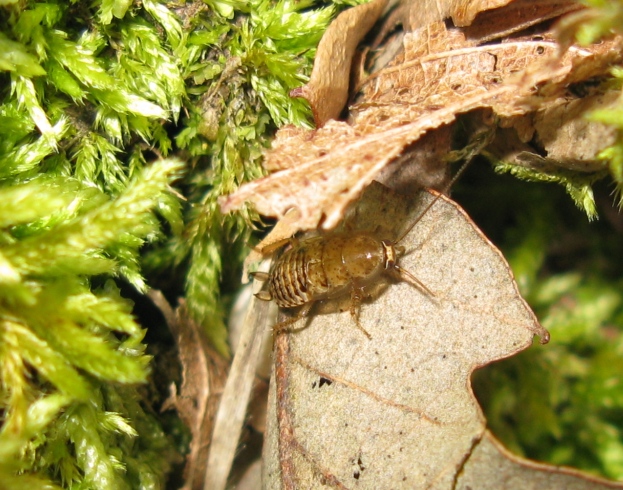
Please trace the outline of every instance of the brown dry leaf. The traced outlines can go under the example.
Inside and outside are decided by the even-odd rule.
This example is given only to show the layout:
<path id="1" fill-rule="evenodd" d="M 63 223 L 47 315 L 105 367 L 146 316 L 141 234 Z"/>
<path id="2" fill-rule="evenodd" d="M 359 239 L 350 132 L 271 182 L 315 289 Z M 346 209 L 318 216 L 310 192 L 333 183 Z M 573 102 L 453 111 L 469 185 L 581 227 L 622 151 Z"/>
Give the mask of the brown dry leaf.
<path id="1" fill-rule="evenodd" d="M 623 40 L 618 37 L 586 48 L 571 46 L 561 57 L 558 42 L 542 35 L 537 39 L 528 38 L 479 47 L 466 38 L 461 30 L 449 30 L 442 24 L 434 24 L 404 36 L 405 52 L 395 60 L 395 66 L 390 66 L 374 76 L 364 88 L 361 102 L 351 107 L 353 126 L 368 132 L 375 131 L 375 126 L 380 124 L 384 127 L 427 117 L 434 117 L 450 108 L 457 114 L 481 107 L 491 107 L 498 116 L 507 117 L 521 115 L 537 110 L 543 110 L 559 102 L 559 98 L 567 95 L 567 85 L 608 73 L 613 62 L 621 59 L 620 50 Z"/>
<path id="2" fill-rule="evenodd" d="M 605 170 L 605 162 L 597 157 L 603 149 L 615 144 L 617 133 L 615 127 L 587 119 L 584 115 L 591 111 L 603 109 L 615 109 L 619 104 L 621 93 L 617 90 L 611 90 L 571 100 L 561 98 L 542 111 L 526 116 L 505 121 L 505 125 L 512 129 L 504 128 L 499 131 L 495 141 L 487 150 L 499 160 L 543 173 L 554 175 L 562 169 L 596 175 Z"/>
<path id="3" fill-rule="evenodd" d="M 465 464 L 462 472 L 457 481 L 456 489 L 468 490 L 477 488 L 483 490 L 514 490 L 519 488 L 526 490 L 561 489 L 569 490 L 604 489 L 620 489 L 623 485 L 589 475 L 570 468 L 556 467 L 538 463 L 520 458 L 508 452 L 493 436 L 489 431 L 485 431 L 484 436 L 474 448 Z"/>
<path id="4" fill-rule="evenodd" d="M 307 98 L 312 109 L 316 126 L 321 127 L 328 121 L 339 117 L 348 99 L 349 83 L 353 59 L 357 46 L 377 20 L 387 4 L 387 0 L 375 0 L 345 11 L 335 19 L 325 33 L 318 47 L 313 71 L 309 83 L 292 91 L 291 96 Z M 477 13 L 505 5 L 512 0 L 428 0 L 424 1 L 419 0 L 403 3 L 402 8 L 403 21 L 408 29 L 424 26 L 452 16 L 455 25 L 462 26 L 470 25 Z"/>
<path id="5" fill-rule="evenodd" d="M 591 121 L 583 117 L 588 111 L 602 109 L 613 109 L 619 104 L 620 92 L 612 90 L 605 93 L 569 101 L 565 101 L 537 114 L 534 119 L 534 127 L 540 144 L 547 154 L 548 158 L 557 162 L 565 168 L 586 172 L 593 172 L 603 169 L 604 162 L 597 162 L 597 154 L 605 148 L 615 143 L 617 132 L 613 126 Z"/>
<path id="6" fill-rule="evenodd" d="M 152 290 L 149 296 L 162 313 L 175 340 L 182 369 L 182 383 L 178 391 L 174 383 L 171 387 L 171 395 L 163 404 L 162 411 L 174 408 L 184 424 L 191 431 L 192 437 L 183 472 L 183 485 L 179 490 L 199 490 L 204 488 L 204 483 L 209 443 L 212 432 L 214 417 L 217 410 L 218 397 L 227 377 L 227 361 L 219 356 L 209 345 L 201 328 L 189 316 L 183 303 L 174 311 L 160 291 Z"/>
<path id="7" fill-rule="evenodd" d="M 339 223 L 346 208 L 387 165 L 428 131 L 453 122 L 457 115 L 482 108 L 492 108 L 498 116 L 507 118 L 507 127 L 518 117 L 559 104 L 569 85 L 608 73 L 611 65 L 623 58 L 623 39 L 618 37 L 584 48 L 572 46 L 560 57 L 559 46 L 553 38 L 547 36 L 479 46 L 459 29 L 447 29 L 443 23 L 435 23 L 404 35 L 404 51 L 393 63 L 368 79 L 359 101 L 351 107 L 350 123 L 330 121 L 322 128 L 312 131 L 290 127 L 280 130 L 266 159 L 266 168 L 274 174 L 243 186 L 235 193 L 220 200 L 222 211 L 228 212 L 251 200 L 260 214 L 281 218 L 289 209 L 296 208 L 301 217 L 289 231 L 308 230 L 320 226 L 329 230 Z"/>
<path id="8" fill-rule="evenodd" d="M 556 487 L 587 488 L 607 485 L 574 473 L 518 460 L 504 451 L 488 434 L 482 414 L 470 390 L 469 375 L 478 367 L 529 347 L 534 335 L 547 336 L 519 295 L 504 259 L 453 204 L 440 200 L 405 239 L 409 254 L 401 263 L 437 294 L 433 299 L 404 284 L 381 285 L 362 310 L 361 322 L 374 338 L 369 342 L 354 325 L 348 312 L 349 299 L 315 306 L 307 329 L 278 337 L 276 348 L 276 390 L 271 394 L 268 441 L 265 450 L 265 488 L 364 487 L 427 488 L 518 488 L 510 483 L 522 477 L 522 488 Z M 247 185 L 220 201 L 224 213 L 251 201 L 261 214 L 280 218 L 279 235 L 270 235 L 266 243 L 275 243 L 301 230 L 335 227 L 344 218 L 347 207 L 382 173 L 403 163 L 397 158 L 427 138 L 449 144 L 452 123 L 458 114 L 494 111 L 519 152 L 528 150 L 521 138 L 537 136 L 560 162 L 577 162 L 579 153 L 588 161 L 597 149 L 594 140 L 573 157 L 563 144 L 562 132 L 547 133 L 553 119 L 565 120 L 566 136 L 582 132 L 577 104 L 569 101 L 568 86 L 607 74 L 610 66 L 622 59 L 623 38 L 616 37 L 591 47 L 568 46 L 564 54 L 551 30 L 535 38 L 514 37 L 512 41 L 489 44 L 491 40 L 579 8 L 569 1 L 461 2 L 433 2 L 440 16 L 453 15 L 455 22 L 468 22 L 482 10 L 507 5 L 479 14 L 470 29 L 447 28 L 443 22 L 432 22 L 404 35 L 402 53 L 388 66 L 374 73 L 362 87 L 361 96 L 351 107 L 349 122 L 330 121 L 314 132 L 286 126 L 278 134 L 264 164 L 273 175 Z M 301 93 L 309 99 L 319 123 L 340 113 L 355 38 L 363 33 L 368 15 L 358 14 L 327 38 L 310 82 Z M 382 224 L 410 222 L 391 210 L 407 208 L 412 220 L 425 205 L 413 202 L 387 205 L 365 200 L 358 208 L 360 217 L 384 208 Z M 335 32 L 345 30 L 347 39 L 338 40 Z M 357 222 L 373 231 L 376 224 Z M 424 11 L 427 2 L 412 2 Z"/>
<path id="9" fill-rule="evenodd" d="M 369 341 L 354 324 L 345 304 L 345 311 L 328 313 L 314 307 L 312 316 L 295 324 L 296 331 L 280 334 L 276 339 L 275 366 L 269 399 L 268 435 L 264 450 L 264 489 L 322 488 L 537 488 L 543 481 L 572 483 L 574 488 L 599 488 L 594 481 L 578 474 L 564 474 L 556 468 L 519 463 L 490 441 L 482 413 L 470 388 L 470 375 L 476 368 L 514 354 L 530 346 L 535 335 L 547 340 L 547 335 L 517 291 L 512 275 L 500 252 L 476 229 L 462 210 L 449 200 L 439 199 L 403 240 L 408 253 L 400 263 L 435 293 L 434 299 L 405 283 L 393 283 L 380 288 L 361 308 L 361 323 L 373 338 Z M 352 215 L 362 229 L 373 229 L 390 221 L 384 210 L 408 209 L 411 223 L 433 198 L 428 192 L 409 198 L 398 198 L 389 192 L 380 203 L 378 191 L 373 188 L 374 200 L 365 199 Z M 489 482 L 482 477 L 503 469 L 509 480 L 499 476 Z M 486 451 L 501 453 L 491 460 L 482 459 Z M 336 307 L 335 302 L 327 302 L 329 312 Z M 553 485 L 539 488 L 572 488 Z M 383 210 L 374 216 L 371 209 Z"/>
<path id="10" fill-rule="evenodd" d="M 568 13 L 583 9 L 582 5 L 573 0 L 515 0 L 505 7 L 487 11 L 480 13 L 470 25 L 464 28 L 465 37 L 479 44 L 495 39 L 500 39 L 508 35 L 525 29 L 550 19 L 554 19 Z"/>
<path id="11" fill-rule="evenodd" d="M 412 30 L 451 17 L 455 25 L 460 26 L 470 25 L 478 13 L 483 11 L 500 7 L 509 3 L 513 0 L 447 0 L 443 1 L 435 0 L 412 0 L 404 3 L 407 11 L 405 18 L 407 29 Z"/>
<path id="12" fill-rule="evenodd" d="M 331 24 L 323 36 L 318 46 L 316 57 L 310 81 L 305 85 L 291 92 L 291 97 L 302 97 L 308 100 L 312 109 L 316 125 L 321 128 L 328 120 L 338 118 L 347 101 L 351 67 L 353 56 L 358 45 L 379 17 L 386 5 L 388 0 L 374 0 L 368 3 L 352 8 L 341 13 Z"/>

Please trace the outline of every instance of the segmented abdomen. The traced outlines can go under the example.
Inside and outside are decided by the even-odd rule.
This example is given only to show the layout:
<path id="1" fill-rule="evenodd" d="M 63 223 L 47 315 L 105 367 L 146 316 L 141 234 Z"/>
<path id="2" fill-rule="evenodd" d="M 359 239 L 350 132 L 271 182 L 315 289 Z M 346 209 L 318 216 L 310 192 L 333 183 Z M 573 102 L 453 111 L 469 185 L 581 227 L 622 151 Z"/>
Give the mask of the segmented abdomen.
<path id="1" fill-rule="evenodd" d="M 310 239 L 306 241 L 304 245 L 296 245 L 285 252 L 276 262 L 270 278 L 269 291 L 278 306 L 285 308 L 299 306 L 317 299 L 318 293 L 316 285 L 326 283 L 326 279 L 317 276 L 319 272 L 314 265 L 321 265 L 323 246 L 323 240 Z M 320 275 L 325 276 L 321 271 Z"/>

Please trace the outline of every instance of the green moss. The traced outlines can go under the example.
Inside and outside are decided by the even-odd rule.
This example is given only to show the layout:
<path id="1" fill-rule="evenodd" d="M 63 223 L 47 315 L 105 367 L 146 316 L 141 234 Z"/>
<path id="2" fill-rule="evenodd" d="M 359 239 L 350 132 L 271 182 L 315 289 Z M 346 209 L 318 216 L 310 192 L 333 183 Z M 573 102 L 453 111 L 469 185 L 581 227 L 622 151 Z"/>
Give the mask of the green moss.
<path id="1" fill-rule="evenodd" d="M 533 182 L 549 182 L 556 183 L 563 186 L 578 208 L 582 209 L 590 220 L 597 218 L 597 213 L 593 195 L 592 185 L 597 181 L 604 178 L 606 174 L 602 172 L 586 175 L 582 175 L 577 172 L 561 169 L 557 171 L 542 172 L 523 167 L 502 162 L 494 162 L 496 172 L 501 174 L 505 173 L 509 173 L 520 179 Z"/>
<path id="2" fill-rule="evenodd" d="M 9 483 L 17 472 L 27 471 L 65 483 L 79 481 L 88 488 L 104 488 L 107 481 L 126 480 L 120 468 L 125 468 L 132 453 L 118 449 L 118 441 L 109 435 L 118 432 L 140 442 L 155 435 L 140 433 L 132 428 L 152 418 L 136 403 L 131 410 L 125 410 L 116 403 L 95 400 L 115 390 L 124 390 L 117 385 L 141 383 L 147 380 L 149 357 L 144 355 L 143 331 L 131 315 L 132 304 L 121 297 L 114 283 L 109 281 L 99 288 L 92 287 L 93 275 L 124 277 L 138 288 L 145 288 L 138 264 L 138 250 L 144 242 L 158 237 L 160 224 L 153 211 L 160 201 L 167 202 L 166 186 L 182 169 L 180 161 L 163 160 L 153 164 L 133 178 L 118 196 L 111 198 L 96 188 L 73 177 L 57 178 L 42 174 L 20 184 L 0 186 L 0 221 L 2 225 L 0 244 L 0 353 L 3 424 L 0 433 L 1 475 L 7 476 Z M 143 464 L 167 465 L 166 451 L 150 449 L 136 456 Z M 24 488 L 25 480 L 16 479 L 8 488 Z M 162 432 L 157 443 L 164 448 L 167 440 Z"/>
<path id="3" fill-rule="evenodd" d="M 221 294 L 222 279 L 236 275 L 256 216 L 249 210 L 225 218 L 217 211 L 216 198 L 261 175 L 260 159 L 272 130 L 286 123 L 308 124 L 309 110 L 302 101 L 289 98 L 289 90 L 307 81 L 316 45 L 337 9 L 310 1 L 222 1 L 190 2 L 97 0 L 90 3 L 56 0 L 19 2 L 0 1 L 0 285 L 0 402 L 3 415 L 0 439 L 0 485 L 4 488 L 74 487 L 85 488 L 161 488 L 173 457 L 170 442 L 135 387 L 149 376 L 149 357 L 144 354 L 143 329 L 112 279 L 132 285 L 139 294 L 154 286 L 162 275 L 173 299 L 184 295 L 192 315 L 204 326 L 213 344 L 224 354 L 228 351 Z M 173 151 L 184 160 L 165 158 Z M 171 193 L 174 180 L 179 190 Z"/>
<path id="4" fill-rule="evenodd" d="M 119 293 L 119 283 L 130 284 L 139 294 L 151 287 L 164 288 L 171 299 L 185 297 L 190 311 L 222 354 L 228 352 L 222 297 L 237 287 L 240 263 L 258 218 L 250 208 L 229 216 L 220 215 L 216 198 L 263 174 L 260 159 L 273 131 L 284 124 L 309 125 L 310 111 L 303 101 L 288 97 L 289 90 L 305 83 L 310 72 L 316 45 L 329 22 L 341 8 L 361 1 L 209 0 L 198 2 L 99 0 L 89 3 L 58 0 L 13 2 L 0 0 L 0 320 L 0 402 L 3 416 L 0 434 L 0 486 L 8 488 L 162 488 L 172 459 L 171 443 L 135 386 L 149 377 L 149 357 L 145 355 L 144 328 L 132 314 L 132 304 Z M 523 288 L 552 324 L 553 334 L 559 324 L 568 327 L 566 345 L 580 342 L 590 354 L 591 366 L 579 355 L 563 350 L 537 361 L 518 361 L 516 390 L 494 402 L 502 419 L 513 400 L 532 406 L 544 422 L 538 431 L 526 431 L 516 448 L 547 439 L 548 457 L 573 464 L 583 453 L 590 464 L 617 475 L 621 464 L 618 427 L 619 398 L 613 384 L 618 344 L 608 346 L 609 325 L 620 325 L 622 316 L 615 283 L 598 275 L 588 277 L 569 271 L 545 276 L 542 270 L 548 258 L 548 220 L 544 205 L 523 227 L 517 226 L 516 248 L 508 251 Z M 578 418 L 564 408 L 576 403 L 585 410 L 600 395 L 611 407 L 590 419 L 577 444 L 559 444 L 567 427 L 577 428 Z M 583 207 L 592 213 L 592 182 L 569 175 L 556 177 Z M 602 154 L 619 186 L 623 180 L 619 143 Z M 593 388 L 572 390 L 557 381 L 590 372 Z M 593 38 L 620 24 L 600 20 L 585 39 Z M 583 319 L 564 309 L 569 297 L 582 306 Z M 543 389 L 541 399 L 518 391 L 526 383 Z M 618 125 L 618 113 L 594 114 L 594 118 Z M 593 344 L 580 341 L 589 325 Z M 561 359 L 570 367 L 561 372 L 555 367 Z M 553 399 L 556 409 L 544 407 Z"/>
<path id="5" fill-rule="evenodd" d="M 316 45 L 332 17 L 337 13 L 334 7 L 315 9 L 312 1 L 295 2 L 281 1 L 271 2 L 263 0 L 248 2 L 208 2 L 206 8 L 179 10 L 180 19 L 189 32 L 185 46 L 176 51 L 181 62 L 189 100 L 176 141 L 177 146 L 188 153 L 193 170 L 186 181 L 188 201 L 184 234 L 171 240 L 166 247 L 155 250 L 147 257 L 147 265 L 151 271 L 173 270 L 183 264 L 189 265 L 185 279 L 185 294 L 191 314 L 207 329 L 210 340 L 221 353 L 229 352 L 219 285 L 222 277 L 236 276 L 243 250 L 248 247 L 254 222 L 258 222 L 258 217 L 250 208 L 225 217 L 219 213 L 217 197 L 233 192 L 242 183 L 262 176 L 261 161 L 262 151 L 269 145 L 269 137 L 276 128 L 285 124 L 309 125 L 310 111 L 303 100 L 289 98 L 288 91 L 305 83 L 311 70 Z M 234 289 L 240 283 L 236 277 Z"/>
<path id="6" fill-rule="evenodd" d="M 474 388 L 484 410 L 489 426 L 508 448 L 531 459 L 579 468 L 616 479 L 623 479 L 623 397 L 619 380 L 623 362 L 621 355 L 623 347 L 623 257 L 620 234 L 614 233 L 610 222 L 588 222 L 569 202 L 562 190 L 549 184 L 529 184 L 479 171 L 479 178 L 470 185 L 469 196 L 463 196 L 471 216 L 502 249 L 514 272 L 521 292 L 551 335 L 551 342 L 545 346 L 536 345 L 518 355 L 478 371 L 474 377 Z M 601 197 L 608 197 L 600 186 L 598 192 Z"/>

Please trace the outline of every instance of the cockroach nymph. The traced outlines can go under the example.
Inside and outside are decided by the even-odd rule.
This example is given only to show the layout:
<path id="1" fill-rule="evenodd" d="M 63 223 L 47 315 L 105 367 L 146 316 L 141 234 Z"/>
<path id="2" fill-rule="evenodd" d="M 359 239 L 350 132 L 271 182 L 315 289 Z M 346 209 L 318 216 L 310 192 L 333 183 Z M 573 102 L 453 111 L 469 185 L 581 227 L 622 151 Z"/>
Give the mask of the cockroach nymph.
<path id="1" fill-rule="evenodd" d="M 289 239 L 290 247 L 273 264 L 270 272 L 255 272 L 254 277 L 267 283 L 263 290 L 256 294 L 257 299 L 268 301 L 274 300 L 279 307 L 284 308 L 300 307 L 298 314 L 275 325 L 274 332 L 280 332 L 307 315 L 316 301 L 337 298 L 350 293 L 350 312 L 358 328 L 370 339 L 370 335 L 359 323 L 359 313 L 361 302 L 366 296 L 365 289 L 378 281 L 381 275 L 386 273 L 409 283 L 431 298 L 436 296 L 424 283 L 399 265 L 399 259 L 405 252 L 404 247 L 397 245 L 413 228 L 436 202 L 442 194 L 438 194 L 400 237 L 394 241 L 378 238 L 373 232 L 331 233 L 299 240 L 295 238 Z M 452 185 L 463 171 L 464 165 L 447 186 Z"/>
<path id="2" fill-rule="evenodd" d="M 387 240 L 380 240 L 369 233 L 355 233 L 353 234 L 329 234 L 301 240 L 293 240 L 290 248 L 277 259 L 269 273 L 255 273 L 255 277 L 268 282 L 267 288 L 256 295 L 261 300 L 274 300 L 281 308 L 303 307 L 295 317 L 275 325 L 274 331 L 282 330 L 306 315 L 316 301 L 340 297 L 350 292 L 351 299 L 350 312 L 358 328 L 370 339 L 370 335 L 359 323 L 359 309 L 361 301 L 366 297 L 365 288 L 376 281 L 382 273 L 387 272 L 409 282 L 430 296 L 435 296 L 422 282 L 409 272 L 399 266 L 398 259 L 404 253 L 404 249 Z"/>

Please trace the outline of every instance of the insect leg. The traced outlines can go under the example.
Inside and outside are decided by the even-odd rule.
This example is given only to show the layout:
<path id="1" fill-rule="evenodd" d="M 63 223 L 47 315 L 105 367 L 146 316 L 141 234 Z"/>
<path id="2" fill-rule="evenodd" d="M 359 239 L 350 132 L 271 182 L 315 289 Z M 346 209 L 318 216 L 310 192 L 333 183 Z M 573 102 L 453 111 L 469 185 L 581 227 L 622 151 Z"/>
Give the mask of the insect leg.
<path id="1" fill-rule="evenodd" d="M 265 301 L 271 301 L 273 298 L 269 291 L 262 290 L 257 293 L 253 295 L 260 300 Z"/>
<path id="2" fill-rule="evenodd" d="M 254 294 L 255 297 L 263 301 L 270 301 L 273 299 L 272 294 L 268 291 L 262 288 L 258 293 Z M 264 282 L 268 281 L 269 277 L 269 273 L 257 271 L 259 272 L 254 272 L 250 273 L 251 276 L 259 281 Z"/>
<path id="3" fill-rule="evenodd" d="M 250 274 L 253 278 L 263 282 L 267 281 L 269 278 L 269 273 L 265 272 L 257 271 L 255 272 L 251 272 Z"/>
<path id="4" fill-rule="evenodd" d="M 353 286 L 351 290 L 351 294 L 350 313 L 356 325 L 366 336 L 371 341 L 371 336 L 362 326 L 359 321 L 359 317 L 361 302 L 365 296 L 363 288 Z"/>
<path id="5" fill-rule="evenodd" d="M 297 322 L 302 318 L 306 317 L 314 303 L 314 301 L 310 301 L 302 306 L 300 310 L 295 317 L 287 319 L 274 325 L 273 330 L 274 333 L 277 334 L 284 331 L 287 331 L 289 326 Z"/>

